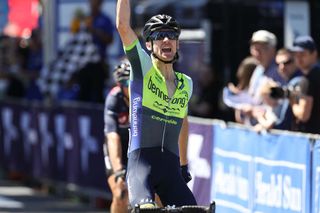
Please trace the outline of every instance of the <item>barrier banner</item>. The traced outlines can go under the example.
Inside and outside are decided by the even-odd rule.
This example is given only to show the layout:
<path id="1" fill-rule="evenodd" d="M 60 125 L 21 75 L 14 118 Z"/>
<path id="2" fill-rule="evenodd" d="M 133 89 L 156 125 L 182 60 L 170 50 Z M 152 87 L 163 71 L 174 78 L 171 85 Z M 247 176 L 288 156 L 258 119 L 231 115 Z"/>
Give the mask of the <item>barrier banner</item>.
<path id="1" fill-rule="evenodd" d="M 105 174 L 103 154 L 102 146 L 104 141 L 103 124 L 103 108 L 69 107 L 59 105 L 48 107 L 43 105 L 14 103 L 2 103 L 0 106 L 0 137 L 0 155 L 1 165 L 9 171 L 21 172 L 23 174 L 36 178 L 42 178 L 76 184 L 80 186 L 91 187 L 99 189 L 108 189 Z"/>
<path id="2" fill-rule="evenodd" d="M 188 185 L 193 192 L 199 205 L 204 205 L 208 206 L 210 203 L 211 173 L 211 161 L 213 141 L 212 140 L 212 124 L 202 124 L 194 122 L 190 118 L 189 127 L 189 131 L 188 154 L 189 168 L 193 178 L 188 184 Z"/>
<path id="3" fill-rule="evenodd" d="M 217 212 L 279 212 L 283 213 L 296 212 L 310 212 L 310 179 L 311 159 L 310 140 L 306 137 L 299 137 L 287 134 L 278 135 L 272 134 L 260 134 L 244 129 L 230 127 L 225 128 L 215 124 L 214 131 L 213 165 L 214 170 L 212 174 L 213 180 L 211 195 L 217 204 Z"/>
<path id="4" fill-rule="evenodd" d="M 300 213 L 320 212 L 320 140 L 316 140 L 313 148 L 313 141 L 308 134 L 302 135 L 285 132 L 260 134 L 238 126 L 226 125 L 221 121 L 189 117 L 189 136 L 188 153 L 189 167 L 193 178 L 188 185 L 193 192 L 199 205 L 209 205 L 213 199 L 216 203 L 218 212 L 251 212 Z M 0 166 L 9 171 L 19 172 L 39 179 L 44 178 L 54 181 L 73 183 L 79 186 L 94 188 L 103 191 L 108 189 L 104 169 L 103 151 L 102 147 L 104 139 L 103 128 L 103 106 L 86 106 L 58 105 L 48 106 L 34 102 L 1 102 L 0 107 Z"/>
<path id="5" fill-rule="evenodd" d="M 20 110 L 20 106 L 12 105 L 9 104 L 2 107 L 0 112 L 2 127 L 2 136 L 1 140 L 3 145 L 3 163 L 6 168 L 14 172 L 19 171 L 28 171 L 28 161 L 24 162 L 24 150 L 22 132 L 19 126 L 19 115 L 13 112 Z"/>
<path id="6" fill-rule="evenodd" d="M 312 161 L 313 165 L 312 172 L 312 213 L 319 213 L 320 211 L 320 140 L 316 140 L 314 145 L 313 152 Z"/>

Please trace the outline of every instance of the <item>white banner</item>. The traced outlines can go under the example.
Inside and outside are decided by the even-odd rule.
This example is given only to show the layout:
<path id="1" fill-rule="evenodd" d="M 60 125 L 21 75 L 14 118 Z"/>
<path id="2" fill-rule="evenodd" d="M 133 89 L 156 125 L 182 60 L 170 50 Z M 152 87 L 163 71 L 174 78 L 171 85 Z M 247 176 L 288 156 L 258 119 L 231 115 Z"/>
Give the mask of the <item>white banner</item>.
<path id="1" fill-rule="evenodd" d="M 310 33 L 310 18 L 309 3 L 306 1 L 286 1 L 285 3 L 284 14 L 284 43 L 285 47 L 291 47 L 295 38 L 300 35 L 309 35 Z"/>

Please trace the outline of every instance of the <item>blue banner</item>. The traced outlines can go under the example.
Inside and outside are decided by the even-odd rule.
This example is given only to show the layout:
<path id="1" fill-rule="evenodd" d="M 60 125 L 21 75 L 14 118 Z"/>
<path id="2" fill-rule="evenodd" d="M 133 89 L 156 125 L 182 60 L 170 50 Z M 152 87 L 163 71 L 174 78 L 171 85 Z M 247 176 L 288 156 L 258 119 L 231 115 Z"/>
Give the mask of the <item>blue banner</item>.
<path id="1" fill-rule="evenodd" d="M 310 181 L 311 161 L 310 139 L 306 137 L 299 137 L 287 134 L 260 134 L 244 129 L 230 127 L 225 128 L 215 124 L 214 131 L 213 166 L 214 170 L 212 174 L 212 183 L 211 197 L 217 202 L 217 212 L 279 212 L 283 213 L 296 212 L 310 212 L 310 195 L 311 185 Z"/>
<path id="2" fill-rule="evenodd" d="M 319 213 L 320 211 L 320 140 L 316 140 L 315 143 L 313 151 L 313 157 L 312 161 L 313 165 L 312 172 L 312 212 L 315 213 Z"/>

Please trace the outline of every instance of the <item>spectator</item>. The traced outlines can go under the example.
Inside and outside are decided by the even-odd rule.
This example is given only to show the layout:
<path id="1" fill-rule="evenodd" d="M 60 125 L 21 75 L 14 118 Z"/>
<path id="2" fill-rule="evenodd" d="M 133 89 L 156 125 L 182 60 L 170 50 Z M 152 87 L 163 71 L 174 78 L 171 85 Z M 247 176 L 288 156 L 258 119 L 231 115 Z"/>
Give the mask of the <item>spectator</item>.
<path id="1" fill-rule="evenodd" d="M 25 98 L 29 99 L 30 100 L 42 100 L 42 95 L 38 86 L 36 82 L 39 77 L 43 64 L 43 49 L 42 44 L 41 33 L 40 29 L 34 29 L 32 32 L 29 43 L 29 46 L 27 51 L 24 74 L 26 81 L 26 91 Z"/>
<path id="2" fill-rule="evenodd" d="M 102 13 L 101 8 L 101 6 L 103 2 L 103 0 L 89 0 L 90 2 L 90 11 L 91 13 L 87 20 L 87 25 L 88 31 L 92 34 L 93 40 L 93 41 L 97 47 L 100 54 L 101 58 L 103 61 L 107 61 L 106 54 L 107 47 L 112 43 L 113 39 L 113 34 L 114 28 L 111 20 L 109 17 Z"/>
<path id="3" fill-rule="evenodd" d="M 209 65 L 208 65 L 202 70 L 201 68 L 199 75 L 199 84 L 200 86 L 198 94 L 193 96 L 189 105 L 189 109 L 190 115 L 201 117 L 212 118 L 217 118 L 220 116 L 218 103 L 220 98 L 219 93 L 221 86 L 216 77 L 213 71 Z"/>
<path id="4" fill-rule="evenodd" d="M 258 64 L 258 62 L 254 57 L 250 56 L 249 56 L 244 59 L 243 59 L 238 68 L 236 75 L 238 82 L 236 87 L 233 83 L 229 83 L 228 86 L 230 90 L 234 93 L 237 93 L 243 91 L 247 91 L 249 86 L 250 79 L 252 75 L 253 72 Z"/>
<path id="5" fill-rule="evenodd" d="M 3 41 L 5 46 L 5 53 L 3 66 L 2 68 L 4 72 L 1 76 L 3 95 L 5 97 L 22 98 L 25 94 L 25 86 L 23 82 L 23 78 L 21 70 L 24 59 L 20 46 L 21 42 L 21 39 L 16 37 L 5 37 Z"/>
<path id="6" fill-rule="evenodd" d="M 97 48 L 100 56 L 100 62 L 92 64 L 92 63 L 87 64 L 86 66 L 79 71 L 79 84 L 80 88 L 79 95 L 79 100 L 83 101 L 96 102 L 104 103 L 104 92 L 107 81 L 109 77 L 109 63 L 106 52 L 108 47 L 113 40 L 113 35 L 114 27 L 109 17 L 102 13 L 101 8 L 103 0 L 90 0 L 90 16 L 86 19 L 86 24 L 88 31 L 92 36 L 93 42 Z"/>
<path id="7" fill-rule="evenodd" d="M 289 101 L 286 99 L 274 98 L 271 96 L 272 88 L 280 86 L 279 84 L 271 79 L 269 77 L 259 88 L 258 94 L 262 97 L 262 101 L 261 105 L 254 107 L 252 111 L 252 116 L 257 122 L 253 128 L 257 131 L 273 129 L 284 129 L 289 130 L 290 126 L 290 122 L 287 117 L 287 111 L 290 107 L 289 106 Z"/>
<path id="8" fill-rule="evenodd" d="M 79 85 L 79 100 L 86 102 L 99 102 L 103 103 L 104 99 L 105 73 L 103 71 L 103 66 L 100 62 L 100 57 L 96 48 L 92 41 L 92 38 L 90 34 L 84 30 L 81 30 L 77 33 L 72 35 L 58 51 L 56 58 L 48 65 L 41 70 L 41 75 L 37 82 L 38 85 L 46 101 L 55 101 L 57 94 L 62 87 L 67 86 L 68 82 L 75 72 L 78 79 L 75 79 Z"/>
<path id="9" fill-rule="evenodd" d="M 232 83 L 228 83 L 228 89 L 231 94 L 231 95 L 235 95 L 237 96 L 239 101 L 241 102 L 245 102 L 248 98 L 247 94 L 248 92 L 249 83 L 253 72 L 258 64 L 258 62 L 254 57 L 250 56 L 249 56 L 244 59 L 243 59 L 238 68 L 236 75 L 238 82 L 236 86 Z M 250 112 L 251 106 L 247 105 L 247 107 L 243 107 L 242 110 L 235 108 L 235 121 L 239 123 L 243 123 L 249 124 Z M 225 88 L 224 91 L 224 97 L 225 97 L 224 101 L 227 102 L 226 97 L 227 88 Z M 247 116 L 247 109 L 249 110 L 249 114 Z M 244 99 L 240 99 L 244 94 Z"/>
<path id="10" fill-rule="evenodd" d="M 78 75 L 79 90 L 78 95 L 78 100 L 80 101 L 98 103 L 103 103 L 104 101 L 105 81 L 104 66 L 100 63 L 92 62 L 88 62 L 83 68 L 79 70 Z"/>
<path id="11" fill-rule="evenodd" d="M 278 66 L 278 71 L 279 73 L 286 82 L 287 83 L 283 86 L 286 88 L 291 87 L 298 84 L 296 83 L 300 81 L 301 81 L 301 76 L 302 74 L 300 70 L 298 70 L 294 62 L 294 58 L 293 53 L 292 51 L 286 48 L 282 48 L 277 51 L 276 58 L 276 63 Z M 282 117 L 283 117 L 282 121 L 277 124 L 274 128 L 288 130 L 293 130 L 295 125 L 295 123 L 293 113 L 291 107 L 288 106 L 288 100 L 283 100 L 287 97 L 272 97 L 278 100 L 282 98 L 282 104 L 281 102 L 283 112 L 282 113 Z M 273 96 L 271 90 L 269 95 Z"/>
<path id="12" fill-rule="evenodd" d="M 253 33 L 250 42 L 250 52 L 253 57 L 259 62 L 253 73 L 250 79 L 248 90 L 248 96 L 247 104 L 239 108 L 241 109 L 240 114 L 245 114 L 247 118 L 246 119 L 252 126 L 257 125 L 258 121 L 252 117 L 253 113 L 258 110 L 263 102 L 263 98 L 261 95 L 261 86 L 267 84 L 270 78 L 281 85 L 285 84 L 285 80 L 281 77 L 277 70 L 277 66 L 275 62 L 275 58 L 276 50 L 277 40 L 276 36 L 272 33 L 268 31 L 264 30 L 260 30 Z M 257 107 L 257 109 L 254 108 Z"/>
<path id="13" fill-rule="evenodd" d="M 86 16 L 83 10 L 79 8 L 75 10 L 73 18 L 71 22 L 70 28 L 71 32 L 71 33 L 75 34 L 79 32 L 81 29 L 81 28 L 85 27 L 86 17 Z"/>
<path id="14" fill-rule="evenodd" d="M 260 30 L 253 33 L 250 43 L 250 52 L 253 57 L 256 58 L 259 64 L 254 71 L 250 80 L 250 83 L 248 91 L 251 96 L 252 94 L 253 100 L 258 105 L 261 101 L 261 97 L 259 97 L 258 88 L 266 78 L 270 78 L 277 82 L 278 82 L 282 85 L 285 84 L 285 80 L 281 77 L 277 70 L 277 66 L 275 62 L 275 58 L 276 50 L 277 40 L 276 36 L 272 33 L 268 31 L 264 30 Z"/>
<path id="15" fill-rule="evenodd" d="M 302 75 L 301 71 L 297 68 L 294 62 L 294 58 L 293 53 L 292 51 L 286 48 L 282 48 L 277 51 L 277 52 L 275 60 L 277 65 L 278 65 L 278 71 L 281 76 L 287 83 L 292 79 L 295 77 L 300 76 Z"/>
<path id="16" fill-rule="evenodd" d="M 318 52 L 314 40 L 309 36 L 299 36 L 294 41 L 292 50 L 294 51 L 295 62 L 298 68 L 302 71 L 303 75 L 307 78 L 308 82 L 308 88 L 305 95 L 300 95 L 297 101 L 292 104 L 293 113 L 297 120 L 297 131 L 320 134 L 320 100 L 319 96 L 320 92 L 320 67 L 317 62 L 318 56 Z"/>
<path id="17" fill-rule="evenodd" d="M 259 122 L 255 126 L 256 130 L 275 128 L 273 129 L 293 130 L 295 124 L 291 107 L 289 107 L 289 98 L 285 95 L 280 95 L 278 96 L 273 93 L 275 92 L 274 88 L 278 88 L 283 91 L 290 87 L 294 87 L 302 82 L 301 73 L 295 65 L 294 60 L 293 53 L 289 49 L 283 48 L 278 50 L 275 58 L 276 63 L 278 66 L 278 71 L 286 83 L 282 85 L 278 84 L 270 79 L 266 82 L 265 82 L 260 91 L 260 94 L 262 98 L 262 108 L 257 107 L 257 108 L 253 110 L 253 116 Z"/>

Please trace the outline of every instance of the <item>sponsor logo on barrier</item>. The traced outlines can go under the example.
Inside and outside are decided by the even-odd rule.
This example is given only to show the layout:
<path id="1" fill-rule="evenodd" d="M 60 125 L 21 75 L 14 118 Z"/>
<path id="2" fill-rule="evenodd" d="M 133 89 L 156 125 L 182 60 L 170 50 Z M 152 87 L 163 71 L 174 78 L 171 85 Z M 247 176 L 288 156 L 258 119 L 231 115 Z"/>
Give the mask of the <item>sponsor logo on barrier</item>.
<path id="1" fill-rule="evenodd" d="M 49 121 L 48 115 L 45 113 L 39 113 L 39 117 L 38 118 L 40 135 L 41 145 L 41 154 L 42 160 L 44 165 L 47 166 L 49 162 L 49 148 L 51 148 L 54 144 L 52 134 L 48 127 Z"/>
<path id="2" fill-rule="evenodd" d="M 306 181 L 306 169 L 305 165 L 286 161 L 269 160 L 259 157 L 254 158 L 254 163 L 256 167 L 255 178 L 255 203 L 262 206 L 271 207 L 294 211 L 295 212 L 304 212 L 302 211 L 305 207 L 305 203 L 303 201 L 306 193 L 304 184 Z M 274 171 L 278 171 L 277 173 L 273 172 L 272 173 L 266 172 L 272 167 Z"/>
<path id="3" fill-rule="evenodd" d="M 67 120 L 65 115 L 59 114 L 54 117 L 55 125 L 55 131 L 57 139 L 57 159 L 59 168 L 62 168 L 64 164 L 65 156 L 65 150 L 72 150 L 74 146 L 71 134 L 66 131 L 67 122 L 65 121 Z"/>
<path id="4" fill-rule="evenodd" d="M 224 149 L 215 148 L 214 153 L 218 162 L 215 164 L 214 179 L 214 194 L 217 199 L 223 199 L 223 197 L 233 197 L 235 202 L 239 202 L 244 203 L 245 207 L 233 203 L 228 201 L 221 202 L 221 204 L 239 211 L 244 212 L 248 211 L 249 206 L 250 202 L 249 198 L 250 192 L 250 165 L 252 161 L 252 157 L 248 155 L 241 154 L 241 153 L 225 151 Z"/>
<path id="5" fill-rule="evenodd" d="M 30 159 L 31 151 L 31 146 L 37 144 L 38 142 L 38 136 L 37 131 L 33 128 L 31 126 L 31 117 L 30 113 L 26 112 L 23 112 L 21 115 L 20 125 L 22 132 L 23 137 L 22 137 L 24 149 L 25 157 L 25 159 Z"/>
<path id="6" fill-rule="evenodd" d="M 255 203 L 266 206 L 287 209 L 294 211 L 301 212 L 302 208 L 302 190 L 296 187 L 292 187 L 292 179 L 289 175 L 273 174 L 269 175 L 269 180 L 264 181 L 263 172 L 259 171 L 256 173 L 255 184 Z"/>
<path id="7" fill-rule="evenodd" d="M 28 174 L 35 178 L 41 177 L 45 177 L 52 180 L 69 181 L 86 186 L 104 186 L 106 183 L 101 179 L 99 175 L 92 175 L 89 171 L 104 167 L 103 162 L 100 162 L 97 157 L 101 154 L 99 147 L 99 141 L 103 141 L 103 134 L 99 134 L 99 128 L 103 123 L 103 118 L 99 114 L 103 115 L 102 109 L 92 109 L 88 110 L 80 106 L 76 108 L 60 106 L 53 106 L 48 108 L 38 104 L 34 107 L 33 105 L 28 106 L 8 103 L 2 103 L 0 106 L 0 121 L 1 125 L 0 134 L 0 157 L 4 165 L 8 165 L 8 169 Z M 85 181 L 81 180 L 85 177 Z"/>
<path id="8" fill-rule="evenodd" d="M 4 138 L 4 151 L 6 156 L 9 156 L 11 151 L 12 142 L 18 139 L 18 131 L 17 127 L 13 124 L 13 110 L 12 110 L 9 108 L 3 108 L 2 113 L 2 121 L 4 132 L 3 130 Z"/>
<path id="9" fill-rule="evenodd" d="M 195 177 L 188 183 L 188 185 L 192 190 L 194 182 L 194 181 L 196 177 L 206 179 L 210 179 L 211 175 L 211 168 L 210 164 L 207 159 L 203 158 L 201 158 L 200 154 L 204 144 L 204 139 L 203 135 L 197 134 L 191 134 L 190 133 L 188 141 L 189 139 L 187 154 L 190 165 L 190 170 L 191 174 Z"/>
<path id="10" fill-rule="evenodd" d="M 79 123 L 79 130 L 82 147 L 81 145 L 81 168 L 83 173 L 88 173 L 89 167 L 89 154 L 92 153 L 97 153 L 98 151 L 98 142 L 96 138 L 92 135 L 91 134 L 91 121 L 89 116 L 80 116 L 78 121 Z"/>
<path id="11" fill-rule="evenodd" d="M 216 166 L 215 173 L 215 181 L 216 183 L 215 188 L 215 192 L 218 193 L 224 194 L 229 196 L 233 196 L 239 198 L 240 200 L 247 201 L 249 200 L 249 182 L 248 178 L 243 177 L 244 172 L 242 168 L 243 167 L 231 165 L 226 168 L 225 167 L 220 161 Z"/>
<path id="12" fill-rule="evenodd" d="M 264 175 L 262 171 L 257 171 L 255 175 L 255 203 L 265 206 L 272 207 L 280 208 L 293 211 L 300 212 L 302 211 L 302 204 L 303 206 L 302 200 L 303 196 L 302 195 L 302 182 L 300 187 L 293 187 L 293 179 L 292 174 L 273 174 L 275 173 Z"/>
<path id="13" fill-rule="evenodd" d="M 249 212 L 253 205 L 255 210 L 261 212 L 266 212 L 278 209 L 294 212 L 304 212 L 305 206 L 306 187 L 304 183 L 306 182 L 306 166 L 302 164 L 285 161 L 270 160 L 260 157 L 255 157 L 231 151 L 227 151 L 216 147 L 214 151 L 216 161 L 215 165 L 214 180 L 214 197 L 220 206 L 224 206 L 227 208 L 232 208 L 238 211 L 242 211 Z"/>

